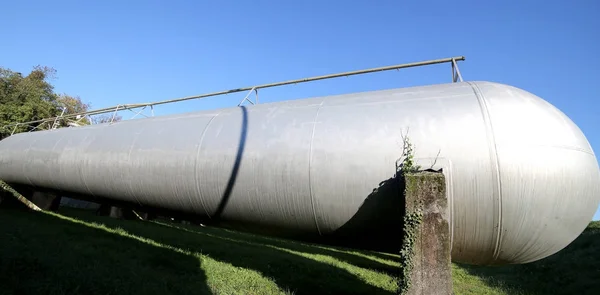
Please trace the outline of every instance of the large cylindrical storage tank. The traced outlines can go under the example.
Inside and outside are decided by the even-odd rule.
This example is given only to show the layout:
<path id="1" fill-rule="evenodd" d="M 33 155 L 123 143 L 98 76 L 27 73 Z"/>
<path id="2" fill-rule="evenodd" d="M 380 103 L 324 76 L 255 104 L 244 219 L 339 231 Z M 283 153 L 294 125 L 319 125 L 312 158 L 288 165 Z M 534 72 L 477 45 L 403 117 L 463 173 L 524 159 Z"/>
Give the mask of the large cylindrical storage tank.
<path id="1" fill-rule="evenodd" d="M 578 236 L 590 221 L 600 202 L 600 174 L 596 158 L 585 136 L 573 122 L 553 106 L 532 94 L 510 86 L 487 82 L 465 82 L 368 92 L 230 108 L 98 125 L 19 134 L 0 141 L 0 179 L 10 182 L 198 214 L 237 222 L 326 236 L 347 225 L 360 211 L 375 188 L 395 175 L 395 162 L 402 154 L 402 136 L 406 134 L 415 147 L 415 157 L 423 167 L 435 162 L 436 168 L 442 168 L 448 180 L 452 234 L 452 256 L 454 261 L 476 264 L 526 263 L 546 257 L 562 249 Z M 394 209 L 381 214 L 372 214 L 361 220 L 401 220 Z"/>

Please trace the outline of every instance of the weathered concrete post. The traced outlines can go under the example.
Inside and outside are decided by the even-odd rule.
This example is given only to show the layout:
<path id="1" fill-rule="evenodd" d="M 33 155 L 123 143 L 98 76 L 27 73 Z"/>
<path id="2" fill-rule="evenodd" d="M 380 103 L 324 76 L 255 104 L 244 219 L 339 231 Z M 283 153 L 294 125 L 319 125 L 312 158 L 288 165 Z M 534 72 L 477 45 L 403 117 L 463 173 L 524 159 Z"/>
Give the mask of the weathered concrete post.
<path id="1" fill-rule="evenodd" d="M 404 236 L 401 254 L 403 267 L 400 293 L 413 295 L 420 294 L 452 294 L 451 259 L 451 248 L 448 205 L 444 175 L 440 172 L 417 172 L 404 175 L 405 187 L 405 197 Z"/>

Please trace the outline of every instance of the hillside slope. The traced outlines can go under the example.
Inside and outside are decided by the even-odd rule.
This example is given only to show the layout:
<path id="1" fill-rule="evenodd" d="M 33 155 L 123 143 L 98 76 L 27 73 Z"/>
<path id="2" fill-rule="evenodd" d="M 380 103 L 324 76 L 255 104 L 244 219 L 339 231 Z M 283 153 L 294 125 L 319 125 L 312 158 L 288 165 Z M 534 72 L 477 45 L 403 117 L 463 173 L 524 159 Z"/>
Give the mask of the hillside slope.
<path id="1" fill-rule="evenodd" d="M 398 263 L 394 255 L 313 245 L 263 237 L 219 229 L 166 223 L 118 220 L 96 216 L 83 210 L 61 209 L 60 214 L 0 209 L 0 294 L 267 294 L 394 294 Z M 458 294 L 591 294 L 600 287 L 600 268 L 597 263 L 600 252 L 600 222 L 595 222 L 568 248 L 553 256 L 533 264 L 502 267 L 478 267 L 453 265 L 454 291 Z"/>

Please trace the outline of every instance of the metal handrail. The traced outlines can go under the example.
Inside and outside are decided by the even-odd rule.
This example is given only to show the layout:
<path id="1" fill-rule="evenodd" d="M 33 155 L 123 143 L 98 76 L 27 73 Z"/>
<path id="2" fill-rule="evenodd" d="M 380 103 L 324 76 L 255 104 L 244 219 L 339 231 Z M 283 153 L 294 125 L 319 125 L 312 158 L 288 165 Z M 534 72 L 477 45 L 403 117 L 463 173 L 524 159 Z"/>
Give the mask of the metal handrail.
<path id="1" fill-rule="evenodd" d="M 257 91 L 261 89 L 293 84 L 304 83 L 313 81 L 371 73 L 385 71 L 436 64 L 447 63 L 451 63 L 453 72 L 452 82 L 463 81 L 456 62 L 465 60 L 465 56 L 457 56 L 448 58 L 438 59 L 380 67 L 366 69 L 325 75 L 285 81 L 258 85 L 249 87 L 237 88 L 228 90 L 209 93 L 172 99 L 149 103 L 131 104 L 118 105 L 113 107 L 109 107 L 95 110 L 42 119 L 25 122 L 14 123 L 3 126 L 9 130 L 12 126 L 14 131 L 18 126 L 25 125 L 29 125 L 37 123 L 43 123 L 59 119 L 63 119 L 81 116 L 88 116 L 121 111 L 122 110 L 129 110 L 142 107 L 154 106 L 159 105 L 190 100 L 246 91 Z M 246 97 L 242 102 L 248 99 Z"/>

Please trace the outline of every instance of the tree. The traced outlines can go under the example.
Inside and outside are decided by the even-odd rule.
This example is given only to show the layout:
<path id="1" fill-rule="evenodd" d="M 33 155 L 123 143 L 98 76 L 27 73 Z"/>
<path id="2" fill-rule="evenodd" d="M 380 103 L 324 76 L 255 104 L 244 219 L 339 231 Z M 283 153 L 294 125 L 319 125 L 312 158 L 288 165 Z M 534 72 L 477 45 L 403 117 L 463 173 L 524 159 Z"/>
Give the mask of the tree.
<path id="1" fill-rule="evenodd" d="M 112 114 L 103 114 L 92 117 L 92 124 L 100 124 L 113 122 L 117 122 L 122 120 L 122 117 L 118 115 L 114 114 L 110 113 Z"/>
<path id="2" fill-rule="evenodd" d="M 20 123 L 86 112 L 90 110 L 92 104 L 83 102 L 80 97 L 66 94 L 56 94 L 50 80 L 54 79 L 57 71 L 49 67 L 37 66 L 25 77 L 20 73 L 0 66 L 0 140 L 15 133 L 73 126 L 88 125 L 121 120 L 120 115 L 113 118 L 112 114 L 95 118 L 87 116 L 63 118 L 53 121 L 28 125 L 19 125 L 14 129 L 14 125 L 9 128 L 4 127 L 9 124 Z"/>
<path id="3" fill-rule="evenodd" d="M 58 95 L 54 94 L 54 86 L 47 81 L 53 78 L 56 72 L 53 68 L 36 66 L 29 75 L 23 77 L 21 73 L 15 72 L 9 69 L 0 67 L 0 126 L 4 126 L 11 123 L 32 121 L 55 116 L 59 114 L 59 110 L 57 106 Z M 29 131 L 44 127 L 38 123 L 31 126 L 18 126 L 14 131 L 19 132 Z M 14 130 L 0 129 L 0 139 L 9 136 Z"/>
<path id="4" fill-rule="evenodd" d="M 112 114 L 104 114 L 89 116 L 82 116 L 72 117 L 65 119 L 59 119 L 57 127 L 63 127 L 87 125 L 94 124 L 98 124 L 121 121 L 123 117 L 110 113 Z M 79 96 L 71 96 L 66 94 L 62 94 L 56 99 L 62 114 L 64 109 L 64 115 L 84 113 L 90 111 L 91 107 L 91 103 L 84 103 Z"/>
<path id="5" fill-rule="evenodd" d="M 82 102 L 82 100 L 78 97 L 70 96 L 66 94 L 63 94 L 58 97 L 57 101 L 58 105 L 61 110 L 61 114 L 64 110 L 64 114 L 74 114 L 86 112 L 90 110 L 91 104 Z M 86 116 L 82 116 L 78 118 L 77 117 L 73 118 L 59 120 L 59 127 L 65 127 L 69 126 L 69 123 L 75 123 L 78 125 L 87 125 L 91 124 L 90 120 Z"/>

